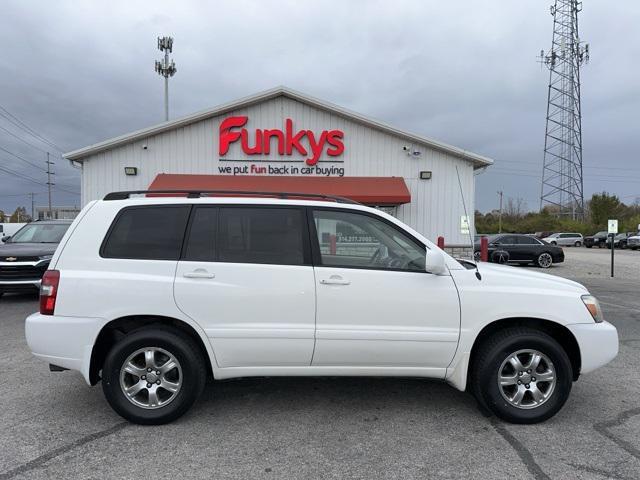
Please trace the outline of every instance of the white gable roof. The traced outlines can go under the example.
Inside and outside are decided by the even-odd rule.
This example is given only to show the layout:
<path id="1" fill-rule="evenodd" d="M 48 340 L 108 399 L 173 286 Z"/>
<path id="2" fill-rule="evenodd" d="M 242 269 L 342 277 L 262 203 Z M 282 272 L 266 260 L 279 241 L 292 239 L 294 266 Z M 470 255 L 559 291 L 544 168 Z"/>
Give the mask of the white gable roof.
<path id="1" fill-rule="evenodd" d="M 145 138 L 170 130 L 188 125 L 208 118 L 221 115 L 242 108 L 283 96 L 338 115 L 372 128 L 415 142 L 421 143 L 433 148 L 473 162 L 475 168 L 479 168 L 494 164 L 492 159 L 425 137 L 401 130 L 379 121 L 296 91 L 282 86 L 265 91 L 180 118 L 142 129 L 66 153 L 62 156 L 67 159 L 80 162 L 88 156 L 128 143 Z"/>

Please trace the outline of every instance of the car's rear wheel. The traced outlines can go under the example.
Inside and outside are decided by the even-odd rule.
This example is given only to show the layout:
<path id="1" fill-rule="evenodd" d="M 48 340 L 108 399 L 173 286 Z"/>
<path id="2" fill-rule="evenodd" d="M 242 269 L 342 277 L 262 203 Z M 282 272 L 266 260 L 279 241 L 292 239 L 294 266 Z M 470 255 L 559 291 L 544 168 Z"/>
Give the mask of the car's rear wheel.
<path id="1" fill-rule="evenodd" d="M 547 268 L 551 267 L 553 263 L 553 259 L 551 255 L 547 252 L 543 252 L 537 257 L 536 262 L 537 265 L 542 268 Z"/>
<path id="2" fill-rule="evenodd" d="M 571 363 L 565 351 L 557 341 L 545 333 L 525 327 L 515 327 L 498 332 L 483 342 L 475 358 L 471 374 L 471 389 L 481 403 L 499 418 L 512 423 L 538 423 L 551 417 L 560 410 L 566 401 L 571 390 L 573 374 Z"/>
<path id="3" fill-rule="evenodd" d="M 508 263 L 510 256 L 508 252 L 504 250 L 500 250 L 493 252 L 493 253 L 491 258 L 493 263 L 504 264 Z"/>
<path id="4" fill-rule="evenodd" d="M 161 327 L 152 327 L 138 330 L 127 335 L 110 350 L 103 365 L 102 376 L 103 389 L 106 399 L 115 411 L 129 421 L 140 424 L 163 424 L 173 421 L 185 413 L 200 395 L 206 382 L 206 368 L 204 359 L 198 347 L 191 338 L 178 331 Z"/>

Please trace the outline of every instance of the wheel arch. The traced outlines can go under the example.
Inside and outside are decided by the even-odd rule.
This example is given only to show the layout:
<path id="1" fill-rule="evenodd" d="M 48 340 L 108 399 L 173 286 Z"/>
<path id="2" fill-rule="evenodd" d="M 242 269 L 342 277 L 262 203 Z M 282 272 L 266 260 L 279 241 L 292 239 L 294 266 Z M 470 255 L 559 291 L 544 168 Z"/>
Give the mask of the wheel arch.
<path id="1" fill-rule="evenodd" d="M 133 315 L 122 317 L 112 320 L 103 326 L 98 335 L 92 349 L 89 370 L 89 378 L 91 386 L 97 384 L 100 379 L 99 373 L 105 358 L 111 347 L 127 334 L 144 327 L 153 326 L 161 326 L 179 331 L 194 340 L 198 346 L 207 366 L 207 372 L 209 376 L 213 376 L 212 364 L 215 360 L 212 353 L 202 337 L 191 325 L 184 321 L 175 318 L 155 315 Z"/>
<path id="2" fill-rule="evenodd" d="M 580 375 L 581 363 L 581 357 L 579 345 L 575 337 L 567 327 L 556 322 L 544 319 L 529 317 L 517 317 L 515 318 L 507 318 L 496 320 L 483 327 L 474 340 L 470 354 L 467 372 L 467 387 L 469 386 L 470 376 L 468 373 L 472 370 L 479 348 L 483 341 L 488 338 L 493 334 L 503 329 L 516 326 L 533 328 L 545 332 L 557 341 L 566 352 L 571 362 L 573 373 L 573 380 L 576 381 Z"/>

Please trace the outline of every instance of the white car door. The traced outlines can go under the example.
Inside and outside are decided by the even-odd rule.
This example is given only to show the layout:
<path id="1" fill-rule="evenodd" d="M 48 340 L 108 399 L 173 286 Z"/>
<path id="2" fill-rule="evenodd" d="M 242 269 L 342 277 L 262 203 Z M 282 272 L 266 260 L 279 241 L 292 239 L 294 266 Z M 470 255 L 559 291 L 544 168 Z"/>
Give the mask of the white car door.
<path id="1" fill-rule="evenodd" d="M 310 366 L 313 351 L 315 326 L 315 286 L 304 210 L 300 208 L 251 206 L 196 206 L 192 213 L 182 257 L 177 266 L 174 287 L 175 302 L 182 311 L 201 325 L 210 339 L 218 365 L 222 367 L 287 366 Z"/>
<path id="2" fill-rule="evenodd" d="M 311 225 L 314 254 L 317 296 L 316 343 L 313 361 L 313 366 L 405 367 L 446 368 L 454 356 L 459 336 L 460 324 L 460 309 L 457 291 L 451 276 L 439 276 L 425 272 L 425 247 L 409 235 L 377 216 L 352 210 L 314 209 Z"/>

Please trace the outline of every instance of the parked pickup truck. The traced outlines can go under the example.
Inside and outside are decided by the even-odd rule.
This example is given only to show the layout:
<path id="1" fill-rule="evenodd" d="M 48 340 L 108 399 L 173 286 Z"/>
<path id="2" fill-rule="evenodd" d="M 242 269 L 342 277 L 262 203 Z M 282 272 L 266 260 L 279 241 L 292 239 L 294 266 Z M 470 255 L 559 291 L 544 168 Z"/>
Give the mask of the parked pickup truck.
<path id="1" fill-rule="evenodd" d="M 602 248 L 606 246 L 606 240 L 608 236 L 608 231 L 600 231 L 592 236 L 588 236 L 584 237 L 583 242 L 586 248 L 590 248 L 595 247 Z"/>

